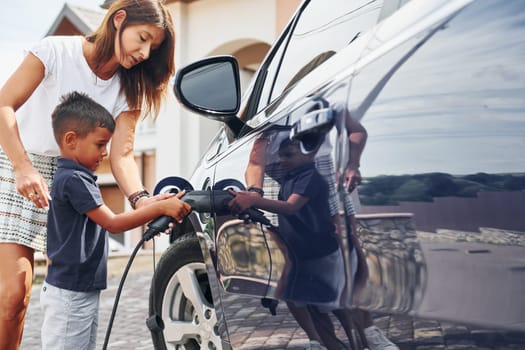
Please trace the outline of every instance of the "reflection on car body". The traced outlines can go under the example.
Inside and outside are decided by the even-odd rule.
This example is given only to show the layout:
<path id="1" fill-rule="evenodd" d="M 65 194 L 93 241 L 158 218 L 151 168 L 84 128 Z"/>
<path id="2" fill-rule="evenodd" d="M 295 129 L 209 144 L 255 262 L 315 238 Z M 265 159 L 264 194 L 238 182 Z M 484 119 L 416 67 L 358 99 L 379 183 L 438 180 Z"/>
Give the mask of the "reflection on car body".
<path id="1" fill-rule="evenodd" d="M 402 348 L 415 348 L 420 342 L 447 348 L 466 341 L 471 348 L 525 347 L 525 215 L 525 65 L 525 7 L 520 0 L 499 1 L 493 0 L 331 1 L 305 1 L 261 66 L 245 99 L 239 101 L 237 66 L 231 57 L 211 57 L 179 70 L 175 93 L 187 108 L 226 123 L 190 180 L 194 188 L 229 190 L 231 181 L 236 181 L 238 196 L 262 195 L 260 206 L 270 223 L 263 224 L 242 216 L 232 207 L 231 212 L 195 213 L 174 233 L 172 247 L 164 254 L 153 282 L 156 286 L 151 313 L 160 313 L 168 328 L 152 335 L 157 348 L 268 349 L 307 348 L 317 341 L 304 318 L 289 318 L 286 337 L 259 338 L 255 346 L 250 336 L 271 323 L 271 314 L 286 315 L 308 305 L 307 317 L 328 349 L 368 346 L 378 350 L 380 341 L 394 349 L 379 332 L 375 339 L 367 329 L 381 330 Z M 309 226 L 298 231 L 295 223 L 286 236 L 287 212 L 270 206 L 269 201 L 287 201 L 284 177 L 292 172 L 282 168 L 279 150 L 282 140 L 297 140 L 302 154 L 313 153 L 313 164 L 328 186 L 329 200 L 316 202 L 318 210 L 304 219 Z M 299 241 L 324 216 L 331 218 L 322 225 L 326 234 L 333 223 L 342 265 L 338 273 L 334 267 L 325 268 L 324 282 L 314 267 L 293 256 L 309 251 L 322 251 L 324 241 Z M 356 161 L 349 123 L 362 125 L 368 135 L 358 167 L 360 174 L 350 173 L 347 165 Z M 420 324 L 431 324 L 442 334 L 430 340 L 414 339 Z M 396 320 L 413 330 L 410 339 L 400 333 Z M 362 181 L 353 192 L 347 178 L 362 175 Z M 208 74 L 210 66 L 223 69 L 219 80 Z M 200 97 L 198 84 L 207 84 L 208 98 Z M 189 269 L 188 280 L 176 276 Z M 477 338 L 479 328 L 491 336 Z M 252 312 L 240 312 L 242 305 L 249 305 Z M 460 331 L 452 336 L 446 332 L 450 327 Z M 206 318 L 206 327 L 194 321 Z M 258 194 L 243 191 L 252 186 Z M 198 291 L 197 296 L 178 291 Z M 251 165 L 259 169 L 255 172 L 246 171 Z M 210 99 L 214 89 L 222 91 Z M 225 79 L 230 89 L 221 88 Z"/>

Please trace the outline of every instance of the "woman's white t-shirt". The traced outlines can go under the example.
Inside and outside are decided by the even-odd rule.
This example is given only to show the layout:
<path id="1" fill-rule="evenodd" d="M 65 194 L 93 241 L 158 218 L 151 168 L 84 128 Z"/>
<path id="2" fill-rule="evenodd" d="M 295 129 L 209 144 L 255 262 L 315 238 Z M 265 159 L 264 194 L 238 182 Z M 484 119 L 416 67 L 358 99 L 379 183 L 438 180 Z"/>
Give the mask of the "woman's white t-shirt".
<path id="1" fill-rule="evenodd" d="M 21 138 L 25 148 L 29 152 L 43 155 L 58 156 L 60 151 L 52 133 L 51 114 L 63 95 L 75 91 L 84 93 L 103 106 L 116 118 L 120 113 L 129 109 L 124 95 L 120 93 L 120 81 L 117 74 L 107 80 L 103 80 L 97 77 L 90 68 L 83 54 L 82 46 L 83 36 L 51 36 L 43 39 L 31 48 L 30 52 L 43 62 L 45 69 L 44 79 L 27 101 L 17 110 L 17 119 Z"/>

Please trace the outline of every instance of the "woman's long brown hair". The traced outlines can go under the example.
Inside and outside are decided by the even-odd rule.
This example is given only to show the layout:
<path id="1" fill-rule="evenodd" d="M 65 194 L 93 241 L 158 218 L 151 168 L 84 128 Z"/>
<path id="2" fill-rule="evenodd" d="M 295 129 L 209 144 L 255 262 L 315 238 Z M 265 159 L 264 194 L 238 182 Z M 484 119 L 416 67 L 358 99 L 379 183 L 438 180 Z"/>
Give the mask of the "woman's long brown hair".
<path id="1" fill-rule="evenodd" d="M 94 43 L 98 62 L 95 67 L 95 71 L 111 59 L 115 52 L 114 47 L 116 34 L 120 38 L 125 28 L 130 25 L 141 24 L 152 24 L 164 30 L 165 38 L 158 48 L 150 52 L 150 58 L 129 69 L 119 68 L 118 73 L 121 83 L 121 92 L 125 94 L 127 102 L 132 110 L 142 109 L 142 115 L 146 116 L 153 112 L 155 117 L 158 114 L 162 100 L 166 96 L 170 77 L 174 72 L 174 54 L 175 38 L 172 19 L 168 9 L 158 0 L 117 0 L 110 6 L 103 21 L 96 31 L 86 37 L 87 41 Z M 118 10 L 125 10 L 126 16 L 118 32 L 114 26 L 113 19 Z"/>

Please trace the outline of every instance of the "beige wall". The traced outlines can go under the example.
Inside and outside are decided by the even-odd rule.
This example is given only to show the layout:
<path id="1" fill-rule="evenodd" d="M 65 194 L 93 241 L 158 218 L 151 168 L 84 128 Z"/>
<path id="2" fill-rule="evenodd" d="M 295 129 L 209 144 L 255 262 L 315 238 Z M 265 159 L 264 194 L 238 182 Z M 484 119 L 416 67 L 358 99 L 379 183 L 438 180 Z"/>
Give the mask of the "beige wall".
<path id="1" fill-rule="evenodd" d="M 275 4 L 276 10 L 276 19 L 275 21 L 276 25 L 275 29 L 276 33 L 280 33 L 284 28 L 289 21 L 291 17 L 295 12 L 302 0 L 275 0 L 276 6 Z"/>

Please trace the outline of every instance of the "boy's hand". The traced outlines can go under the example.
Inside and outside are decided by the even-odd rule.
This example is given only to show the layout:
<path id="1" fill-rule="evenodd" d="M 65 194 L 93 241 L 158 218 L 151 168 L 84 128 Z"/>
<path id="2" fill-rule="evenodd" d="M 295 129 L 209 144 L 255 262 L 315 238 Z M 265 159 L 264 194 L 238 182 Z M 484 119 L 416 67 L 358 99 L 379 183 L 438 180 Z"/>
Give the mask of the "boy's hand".
<path id="1" fill-rule="evenodd" d="M 184 218 L 190 213 L 192 209 L 189 204 L 180 199 L 187 193 L 184 190 L 174 195 L 169 193 L 165 194 L 160 194 L 154 197 L 164 195 L 168 196 L 161 197 L 170 203 L 166 208 L 166 213 L 164 214 L 174 218 L 177 222 L 181 223 Z"/>
<path id="2" fill-rule="evenodd" d="M 238 214 L 242 213 L 247 209 L 253 206 L 258 198 L 260 198 L 260 195 L 254 192 L 244 191 L 237 192 L 231 189 L 229 191 L 234 197 L 228 204 L 229 208 L 234 214 Z"/>

